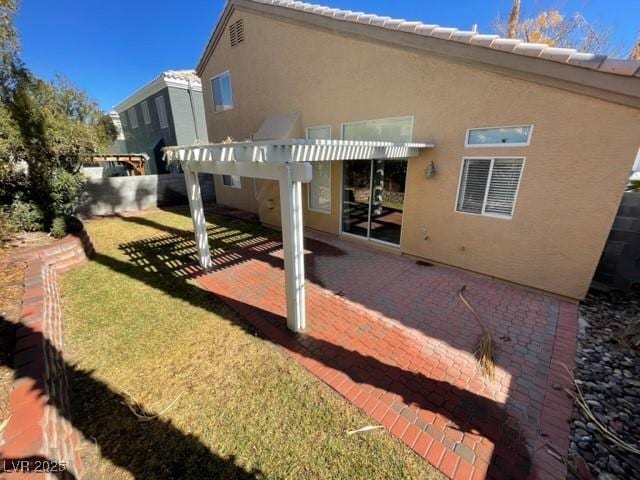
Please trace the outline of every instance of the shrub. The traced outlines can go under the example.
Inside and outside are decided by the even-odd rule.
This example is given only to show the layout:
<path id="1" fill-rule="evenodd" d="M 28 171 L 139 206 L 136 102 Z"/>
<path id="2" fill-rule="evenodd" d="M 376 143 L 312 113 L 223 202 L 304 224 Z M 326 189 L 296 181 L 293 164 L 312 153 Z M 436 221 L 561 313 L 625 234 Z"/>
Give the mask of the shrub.
<path id="1" fill-rule="evenodd" d="M 5 209 L 0 208 L 0 249 L 10 240 L 15 231 L 13 224 L 10 218 L 9 212 Z"/>
<path id="2" fill-rule="evenodd" d="M 57 168 L 52 171 L 49 181 L 49 194 L 51 201 L 51 209 L 54 217 L 70 213 L 72 209 L 72 204 L 79 194 L 83 181 L 83 175 L 80 173 L 73 173 L 61 168 Z"/>
<path id="3" fill-rule="evenodd" d="M 33 202 L 24 201 L 17 199 L 12 204 L 10 208 L 10 220 L 12 224 L 16 229 L 26 231 L 35 231 L 44 230 L 45 226 L 45 221 L 43 213 L 39 206 Z"/>
<path id="4" fill-rule="evenodd" d="M 55 238 L 61 238 L 65 236 L 67 232 L 66 231 L 66 223 L 64 217 L 56 217 L 53 221 L 50 230 L 50 234 Z"/>

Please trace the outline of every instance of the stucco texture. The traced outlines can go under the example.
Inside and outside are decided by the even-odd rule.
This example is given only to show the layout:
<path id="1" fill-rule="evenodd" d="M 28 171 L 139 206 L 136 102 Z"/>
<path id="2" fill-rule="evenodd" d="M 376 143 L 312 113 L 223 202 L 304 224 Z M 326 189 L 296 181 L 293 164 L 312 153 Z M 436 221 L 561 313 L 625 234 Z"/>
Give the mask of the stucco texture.
<path id="1" fill-rule="evenodd" d="M 223 35 L 203 70 L 202 79 L 209 141 L 219 141 L 229 136 L 239 140 L 248 138 L 270 114 L 294 111 L 301 113 L 298 137 L 304 137 L 304 126 L 331 125 L 333 138 L 340 138 L 342 122 L 408 115 L 414 116 L 413 140 L 433 143 L 436 147 L 409 161 L 401 244 L 401 252 L 573 298 L 582 298 L 586 293 L 622 195 L 626 180 L 640 143 L 640 110 L 510 77 L 429 54 L 411 51 L 236 9 L 229 21 L 244 18 L 246 39 L 240 46 L 230 47 L 228 35 Z M 526 158 L 513 217 L 504 219 L 455 212 L 455 204 L 462 158 L 471 156 L 520 157 Z M 465 148 L 464 139 L 467 128 L 534 124 L 531 143 L 528 147 Z M 306 226 L 339 234 L 341 166 L 337 161 L 332 168 L 332 215 L 305 211 Z M 226 70 L 230 70 L 235 108 L 223 112 L 213 113 L 210 78 Z M 272 184 L 258 190 L 257 209 L 265 223 L 279 224 L 277 185 Z M 423 171 L 432 159 L 439 170 L 434 178 L 426 179 Z M 231 198 L 219 194 L 219 201 L 244 209 Z M 253 196 L 253 183 L 243 181 L 243 188 Z M 265 206 L 270 199 L 276 205 Z"/>

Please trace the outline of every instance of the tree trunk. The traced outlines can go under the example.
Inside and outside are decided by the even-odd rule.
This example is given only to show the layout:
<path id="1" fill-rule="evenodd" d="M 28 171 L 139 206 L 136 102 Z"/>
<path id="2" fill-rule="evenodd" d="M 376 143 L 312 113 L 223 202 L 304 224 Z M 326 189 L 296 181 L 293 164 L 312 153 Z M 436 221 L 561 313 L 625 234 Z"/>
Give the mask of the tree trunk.
<path id="1" fill-rule="evenodd" d="M 514 0 L 508 21 L 506 35 L 507 38 L 515 38 L 516 34 L 516 27 L 518 23 L 519 19 L 520 5 L 520 0 Z"/>

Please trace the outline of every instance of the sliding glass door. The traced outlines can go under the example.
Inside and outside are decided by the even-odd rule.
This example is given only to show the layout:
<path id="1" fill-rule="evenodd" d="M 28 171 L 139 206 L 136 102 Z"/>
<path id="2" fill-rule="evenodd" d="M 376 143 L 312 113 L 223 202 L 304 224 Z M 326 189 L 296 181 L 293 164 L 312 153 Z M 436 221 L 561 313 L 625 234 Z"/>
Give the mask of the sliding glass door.
<path id="1" fill-rule="evenodd" d="M 375 160 L 371 161 L 355 160 L 343 161 L 342 232 L 399 246 L 401 232 L 407 165 L 407 160 Z"/>

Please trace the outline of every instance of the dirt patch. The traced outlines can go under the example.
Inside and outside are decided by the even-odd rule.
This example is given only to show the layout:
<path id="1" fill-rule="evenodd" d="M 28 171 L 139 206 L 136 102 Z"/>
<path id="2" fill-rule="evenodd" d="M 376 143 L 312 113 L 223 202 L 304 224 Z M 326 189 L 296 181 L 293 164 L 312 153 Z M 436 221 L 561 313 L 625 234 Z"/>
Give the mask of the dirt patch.
<path id="1" fill-rule="evenodd" d="M 8 253 L 0 255 L 0 298 L 0 317 L 12 324 L 17 323 L 20 318 L 23 290 L 24 271 L 26 266 L 24 262 L 15 260 L 15 256 Z M 13 355 L 15 343 L 15 326 L 8 326 L 0 329 L 0 422 L 8 418 L 8 394 L 13 378 Z"/>

